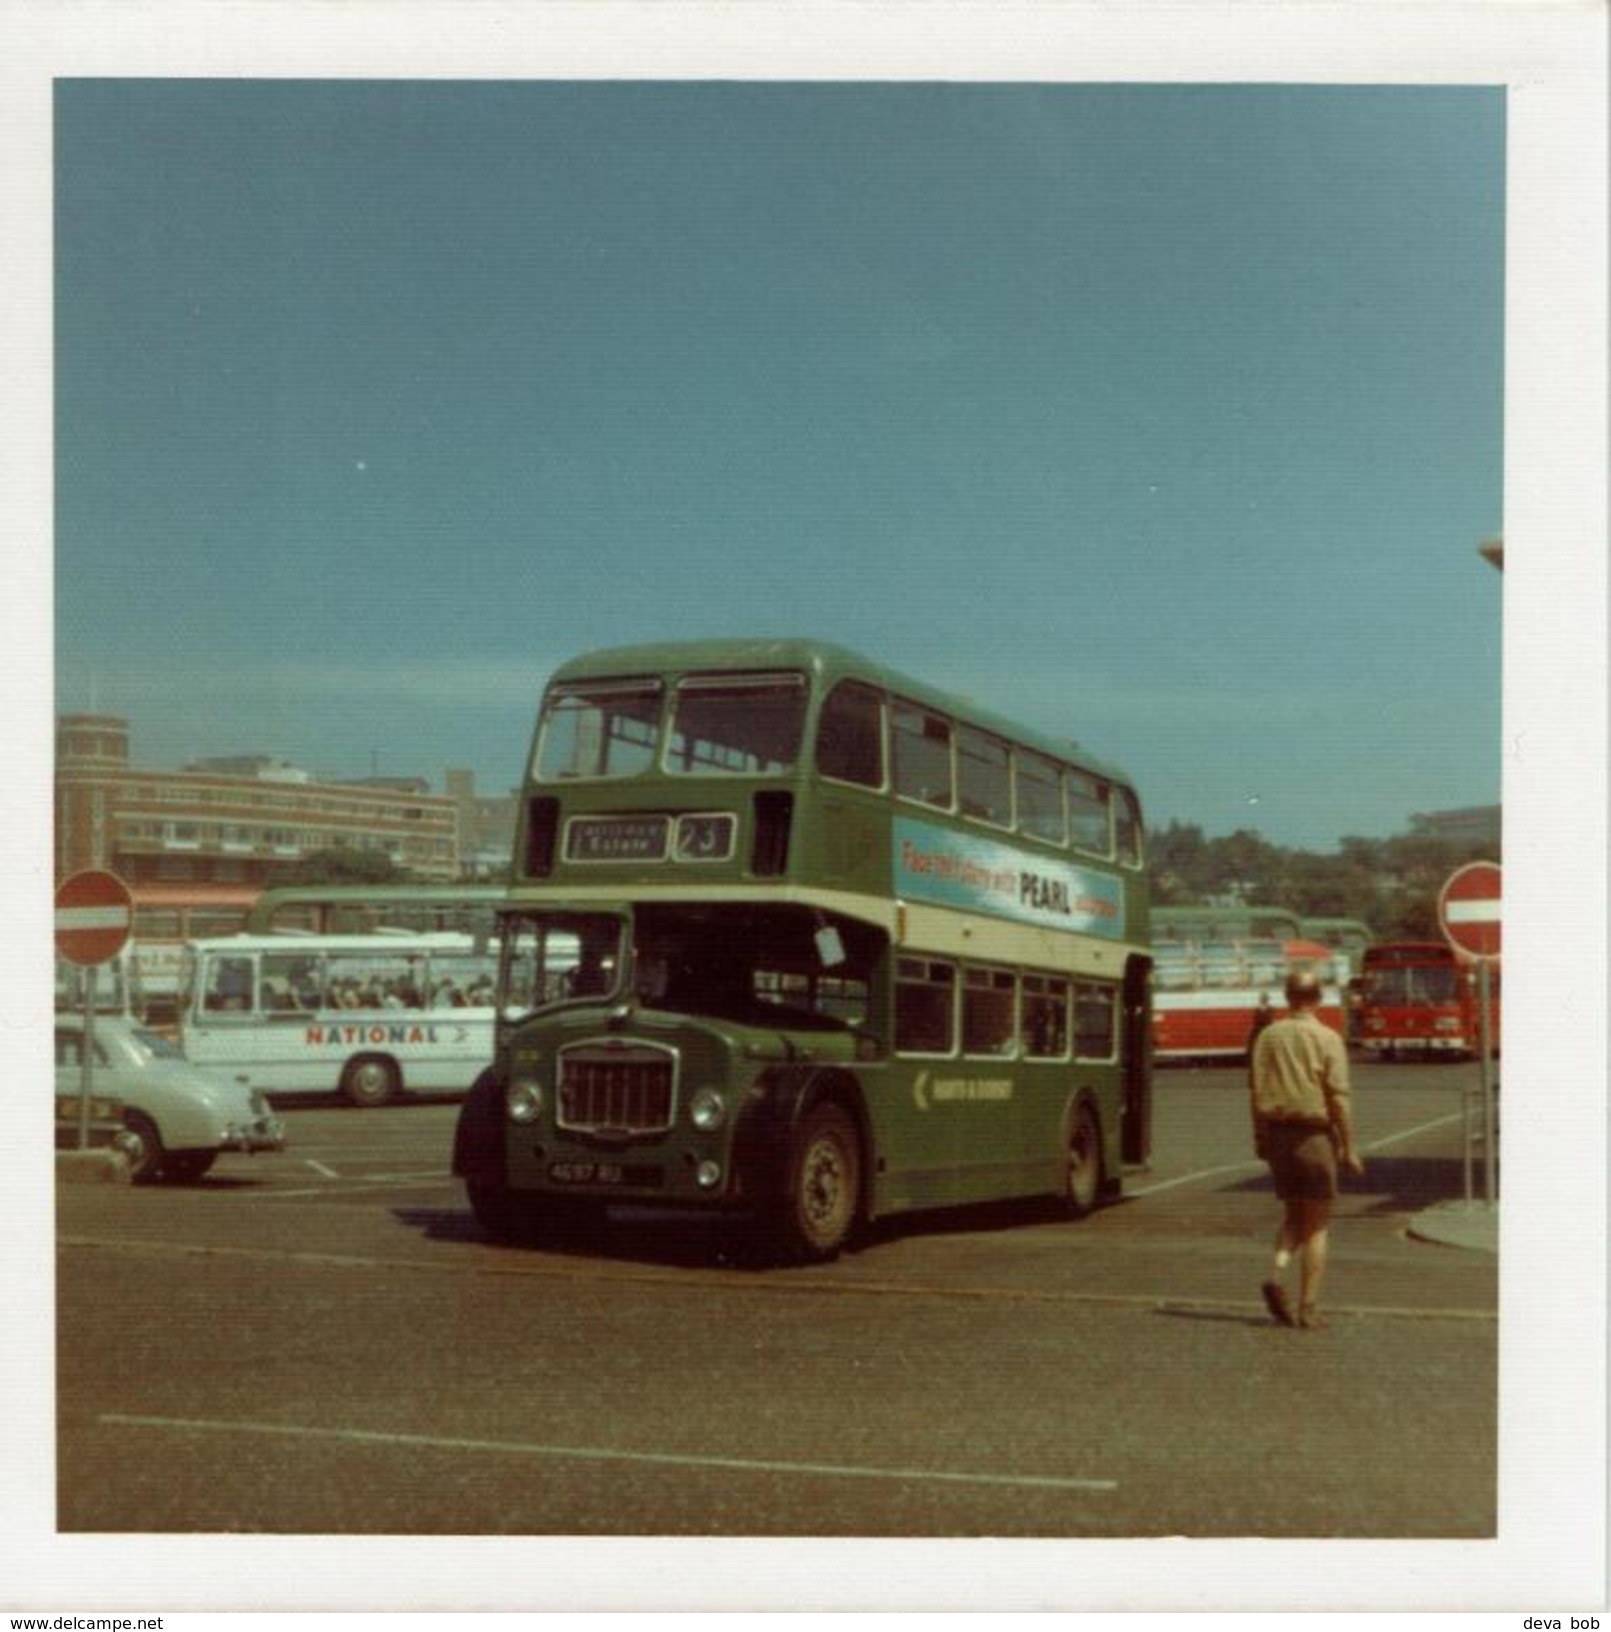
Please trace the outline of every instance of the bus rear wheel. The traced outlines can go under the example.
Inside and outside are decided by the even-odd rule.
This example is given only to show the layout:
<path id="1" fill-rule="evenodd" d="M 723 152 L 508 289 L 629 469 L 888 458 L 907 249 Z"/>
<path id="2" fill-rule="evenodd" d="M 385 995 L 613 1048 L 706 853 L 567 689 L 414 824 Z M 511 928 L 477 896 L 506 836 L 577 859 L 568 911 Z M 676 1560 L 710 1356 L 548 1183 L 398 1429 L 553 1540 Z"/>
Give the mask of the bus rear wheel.
<path id="1" fill-rule="evenodd" d="M 1084 1218 L 1094 1211 L 1101 1193 L 1103 1177 L 1103 1161 L 1100 1128 L 1096 1114 L 1089 1101 L 1081 1099 L 1075 1107 L 1066 1148 L 1063 1195 L 1064 1211 L 1072 1218 Z"/>
<path id="2" fill-rule="evenodd" d="M 396 1097 L 401 1087 L 399 1070 L 392 1061 L 378 1056 L 365 1056 L 354 1060 L 347 1067 L 341 1084 L 342 1092 L 352 1105 L 361 1108 L 372 1108 L 385 1105 Z"/>
<path id="3" fill-rule="evenodd" d="M 838 1255 L 851 1236 L 859 1211 L 861 1175 L 861 1147 L 852 1117 L 839 1104 L 822 1103 L 806 1113 L 791 1145 L 778 1221 L 778 1246 L 788 1262 L 826 1262 Z"/>

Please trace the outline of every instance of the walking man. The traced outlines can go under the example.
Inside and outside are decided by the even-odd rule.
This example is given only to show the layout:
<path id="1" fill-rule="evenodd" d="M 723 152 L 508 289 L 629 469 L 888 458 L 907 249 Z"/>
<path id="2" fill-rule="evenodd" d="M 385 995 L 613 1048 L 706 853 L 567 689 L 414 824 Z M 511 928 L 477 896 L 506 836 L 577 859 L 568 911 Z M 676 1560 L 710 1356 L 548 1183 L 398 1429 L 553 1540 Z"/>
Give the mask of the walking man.
<path id="1" fill-rule="evenodd" d="M 1310 970 L 1294 970 L 1285 981 L 1288 1016 L 1265 1027 L 1254 1041 L 1250 1066 L 1251 1103 L 1256 1154 L 1269 1164 L 1285 1212 L 1275 1240 L 1272 1274 L 1262 1285 L 1263 1299 L 1278 1323 L 1314 1330 L 1327 1325 L 1318 1305 L 1327 1263 L 1329 1218 L 1337 1190 L 1338 1164 L 1357 1177 L 1365 1170 L 1354 1144 L 1347 1051 L 1342 1038 L 1319 1020 L 1320 981 Z M 1294 1253 L 1300 1264 L 1300 1304 L 1295 1317 L 1282 1280 Z"/>

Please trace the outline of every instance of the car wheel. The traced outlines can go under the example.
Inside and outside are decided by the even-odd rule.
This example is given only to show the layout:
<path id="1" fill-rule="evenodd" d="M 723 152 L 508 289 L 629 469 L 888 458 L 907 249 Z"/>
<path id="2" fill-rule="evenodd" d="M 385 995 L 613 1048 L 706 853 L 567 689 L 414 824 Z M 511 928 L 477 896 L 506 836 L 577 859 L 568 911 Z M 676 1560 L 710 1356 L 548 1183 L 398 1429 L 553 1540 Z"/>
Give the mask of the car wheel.
<path id="1" fill-rule="evenodd" d="M 360 1108 L 373 1108 L 387 1104 L 397 1096 L 401 1085 L 399 1070 L 392 1061 L 376 1056 L 366 1056 L 354 1060 L 347 1066 L 342 1083 L 342 1091 L 350 1102 Z"/>
<path id="2" fill-rule="evenodd" d="M 1095 1208 L 1101 1192 L 1103 1165 L 1100 1129 L 1096 1114 L 1089 1101 L 1081 1099 L 1075 1108 L 1066 1151 L 1063 1202 L 1066 1213 L 1073 1218 L 1086 1218 Z"/>
<path id="3" fill-rule="evenodd" d="M 163 1176 L 167 1181 L 185 1183 L 194 1182 L 204 1176 L 214 1165 L 218 1153 L 206 1150 L 192 1150 L 178 1153 L 170 1153 L 164 1165 Z"/>
<path id="4" fill-rule="evenodd" d="M 778 1242 L 782 1256 L 793 1262 L 824 1262 L 836 1257 L 848 1241 L 858 1217 L 860 1199 L 861 1149 L 855 1125 L 849 1114 L 838 1104 L 824 1103 L 807 1112 L 791 1146 L 779 1219 Z"/>
<path id="5" fill-rule="evenodd" d="M 128 1160 L 131 1182 L 138 1184 L 154 1183 L 161 1175 L 167 1157 L 156 1125 L 142 1113 L 130 1110 L 125 1112 L 124 1124 L 127 1136 L 121 1143 Z"/>

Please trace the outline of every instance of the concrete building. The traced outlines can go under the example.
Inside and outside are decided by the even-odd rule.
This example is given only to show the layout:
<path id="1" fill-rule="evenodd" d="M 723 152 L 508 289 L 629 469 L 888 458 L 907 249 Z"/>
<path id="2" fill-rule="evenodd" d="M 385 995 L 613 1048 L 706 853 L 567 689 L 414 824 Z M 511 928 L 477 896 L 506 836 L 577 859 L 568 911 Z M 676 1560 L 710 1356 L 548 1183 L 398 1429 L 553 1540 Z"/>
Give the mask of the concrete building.
<path id="1" fill-rule="evenodd" d="M 128 721 L 108 714 L 72 714 L 57 719 L 55 850 L 57 878 L 85 868 L 110 868 L 131 885 L 223 885 L 269 888 L 295 863 L 316 851 L 339 848 L 382 854 L 423 881 L 453 882 L 460 874 L 459 802 L 454 797 L 430 795 L 419 778 L 351 783 L 322 781 L 269 755 L 253 755 L 197 761 L 181 772 L 137 770 L 130 762 Z"/>
<path id="2" fill-rule="evenodd" d="M 1502 843 L 1502 806 L 1495 805 L 1438 812 L 1413 814 L 1410 819 L 1411 834 L 1444 840 L 1456 844 L 1485 846 L 1491 851 L 1494 859 L 1498 860 Z"/>
<path id="3" fill-rule="evenodd" d="M 509 868 L 519 797 L 514 793 L 490 797 L 476 794 L 473 772 L 451 768 L 444 774 L 447 793 L 457 803 L 461 851 L 461 866 L 466 874 L 481 877 L 503 874 Z"/>

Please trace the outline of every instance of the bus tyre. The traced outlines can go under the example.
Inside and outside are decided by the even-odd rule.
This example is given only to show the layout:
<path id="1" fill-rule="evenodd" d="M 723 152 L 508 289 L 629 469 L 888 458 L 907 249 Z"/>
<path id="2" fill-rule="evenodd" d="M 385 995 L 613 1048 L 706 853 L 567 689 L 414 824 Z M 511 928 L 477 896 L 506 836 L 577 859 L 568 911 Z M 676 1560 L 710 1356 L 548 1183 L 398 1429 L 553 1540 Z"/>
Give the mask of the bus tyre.
<path id="1" fill-rule="evenodd" d="M 162 1174 L 166 1156 L 156 1125 L 145 1114 L 130 1110 L 125 1112 L 124 1125 L 129 1137 L 122 1141 L 122 1147 L 128 1160 L 130 1181 L 137 1184 L 153 1184 Z"/>
<path id="2" fill-rule="evenodd" d="M 858 1217 L 861 1179 L 861 1149 L 854 1121 L 842 1106 L 823 1102 L 805 1113 L 791 1144 L 779 1219 L 778 1246 L 786 1261 L 804 1263 L 832 1260 L 848 1241 Z"/>
<path id="3" fill-rule="evenodd" d="M 1089 1101 L 1082 1099 L 1075 1106 L 1066 1149 L 1063 1197 L 1064 1211 L 1072 1218 L 1084 1218 L 1094 1211 L 1101 1193 L 1103 1177 L 1103 1161 L 1100 1128 L 1096 1114 Z"/>
<path id="4" fill-rule="evenodd" d="M 519 1241 L 531 1232 L 531 1217 L 520 1198 L 503 1186 L 472 1182 L 466 1188 L 472 1213 L 484 1234 L 495 1241 L 508 1244 Z"/>
<path id="5" fill-rule="evenodd" d="M 377 1056 L 362 1056 L 349 1063 L 343 1076 L 342 1091 L 351 1104 L 360 1108 L 380 1107 L 392 1101 L 400 1090 L 400 1077 L 397 1067 L 391 1060 Z"/>

